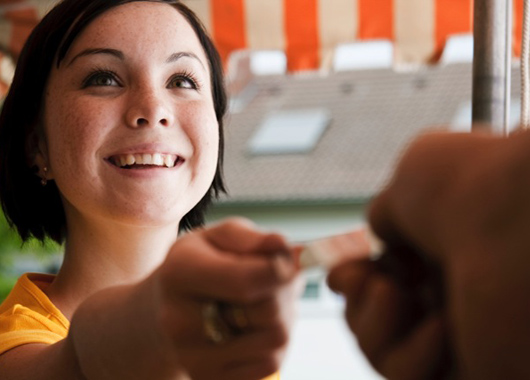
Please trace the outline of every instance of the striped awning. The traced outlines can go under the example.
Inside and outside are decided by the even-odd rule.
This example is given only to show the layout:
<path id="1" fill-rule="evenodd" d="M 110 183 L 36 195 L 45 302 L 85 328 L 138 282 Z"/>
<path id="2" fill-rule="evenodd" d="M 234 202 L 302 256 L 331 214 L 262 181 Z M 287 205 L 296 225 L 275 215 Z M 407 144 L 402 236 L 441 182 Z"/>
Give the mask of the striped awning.
<path id="1" fill-rule="evenodd" d="M 213 37 L 225 61 L 232 51 L 245 49 L 256 50 L 285 50 L 289 71 L 311 70 L 330 65 L 335 47 L 339 44 L 370 40 L 384 39 L 393 41 L 396 63 L 416 63 L 435 62 L 440 56 L 449 35 L 472 32 L 473 0 L 182 0 L 197 13 Z M 39 19 L 58 0 L 0 0 L 0 49 L 3 53 L 0 60 L 16 59 L 27 36 Z M 514 54 L 518 56 L 522 26 L 523 0 L 514 0 Z M 3 75 L 0 71 L 0 80 L 6 81 L 5 69 Z"/>
<path id="2" fill-rule="evenodd" d="M 232 51 L 241 49 L 262 50 L 282 50 L 286 52 L 289 71 L 308 70 L 330 66 L 335 47 L 339 44 L 378 39 L 390 40 L 394 43 L 395 61 L 399 63 L 415 63 L 436 62 L 441 55 L 448 36 L 456 34 L 472 33 L 473 0 L 182 0 L 198 13 L 215 40 L 222 55 L 225 60 Z M 514 53 L 518 56 L 522 24 L 523 0 L 514 0 Z"/>

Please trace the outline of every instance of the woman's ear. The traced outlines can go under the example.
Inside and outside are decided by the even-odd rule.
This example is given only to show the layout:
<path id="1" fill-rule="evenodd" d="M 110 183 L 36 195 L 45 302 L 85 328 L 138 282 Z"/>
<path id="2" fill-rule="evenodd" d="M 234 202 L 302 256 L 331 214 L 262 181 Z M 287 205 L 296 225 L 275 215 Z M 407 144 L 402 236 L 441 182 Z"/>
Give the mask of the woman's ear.
<path id="1" fill-rule="evenodd" d="M 47 144 L 43 135 L 37 132 L 34 132 L 28 137 L 26 149 L 28 161 L 28 166 L 35 168 L 35 172 L 37 176 L 41 178 L 41 182 L 44 186 L 47 181 L 53 178 L 49 162 Z"/>

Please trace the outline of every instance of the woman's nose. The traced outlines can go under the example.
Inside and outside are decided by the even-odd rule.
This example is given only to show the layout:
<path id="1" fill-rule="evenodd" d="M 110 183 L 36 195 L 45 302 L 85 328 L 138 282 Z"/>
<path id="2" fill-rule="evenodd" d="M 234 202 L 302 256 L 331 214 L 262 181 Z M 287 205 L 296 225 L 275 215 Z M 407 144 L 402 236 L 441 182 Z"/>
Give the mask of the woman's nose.
<path id="1" fill-rule="evenodd" d="M 160 126 L 167 127 L 171 126 L 174 120 L 172 112 L 167 99 L 164 99 L 162 94 L 159 94 L 155 89 L 148 89 L 141 91 L 136 91 L 132 96 L 127 108 L 126 121 L 128 126 L 135 127 L 153 127 Z"/>

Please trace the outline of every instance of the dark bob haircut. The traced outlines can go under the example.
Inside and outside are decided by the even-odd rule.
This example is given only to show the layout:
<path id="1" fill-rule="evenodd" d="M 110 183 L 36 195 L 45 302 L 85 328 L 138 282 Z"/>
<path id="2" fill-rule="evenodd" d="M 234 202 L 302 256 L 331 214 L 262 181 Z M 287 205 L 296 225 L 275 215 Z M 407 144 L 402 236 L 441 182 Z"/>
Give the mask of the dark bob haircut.
<path id="1" fill-rule="evenodd" d="M 196 206 L 186 214 L 180 224 L 180 231 L 187 230 L 204 224 L 204 214 L 214 197 L 225 191 L 222 175 L 222 169 L 224 142 L 223 133 L 223 120 L 227 106 L 227 100 L 224 83 L 222 64 L 218 53 L 200 21 L 192 11 L 177 0 L 63 0 L 50 11 L 35 28 L 26 42 L 19 58 L 14 78 L 0 115 L 0 198 L 3 210 L 10 225 L 16 228 L 24 242 L 31 236 L 43 241 L 47 236 L 60 243 L 64 241 L 66 233 L 66 223 L 64 210 L 58 189 L 53 180 L 43 187 L 37 174 L 38 170 L 32 160 L 36 137 L 42 130 L 41 116 L 43 111 L 45 89 L 53 64 L 59 65 L 78 35 L 99 15 L 116 6 L 137 1 L 145 1 L 169 4 L 178 10 L 185 18 L 194 30 L 208 58 L 211 78 L 212 95 L 219 129 L 219 153 L 216 172 L 212 183 L 206 194 Z"/>

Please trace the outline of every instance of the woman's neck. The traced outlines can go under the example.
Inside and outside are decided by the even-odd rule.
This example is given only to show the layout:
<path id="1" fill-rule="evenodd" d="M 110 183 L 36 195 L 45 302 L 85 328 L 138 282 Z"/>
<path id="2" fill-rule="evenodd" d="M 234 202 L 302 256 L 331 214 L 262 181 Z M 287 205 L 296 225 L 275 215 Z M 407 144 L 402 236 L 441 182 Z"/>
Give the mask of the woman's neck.
<path id="1" fill-rule="evenodd" d="M 63 264 L 55 280 L 46 291 L 51 300 L 63 313 L 67 318 L 71 317 L 77 306 L 93 293 L 108 287 L 130 284 L 140 281 L 154 271 L 164 260 L 170 248 L 177 238 L 178 225 L 170 225 L 162 227 L 144 227 L 110 223 L 104 225 L 84 220 L 68 224 L 68 233 Z"/>

